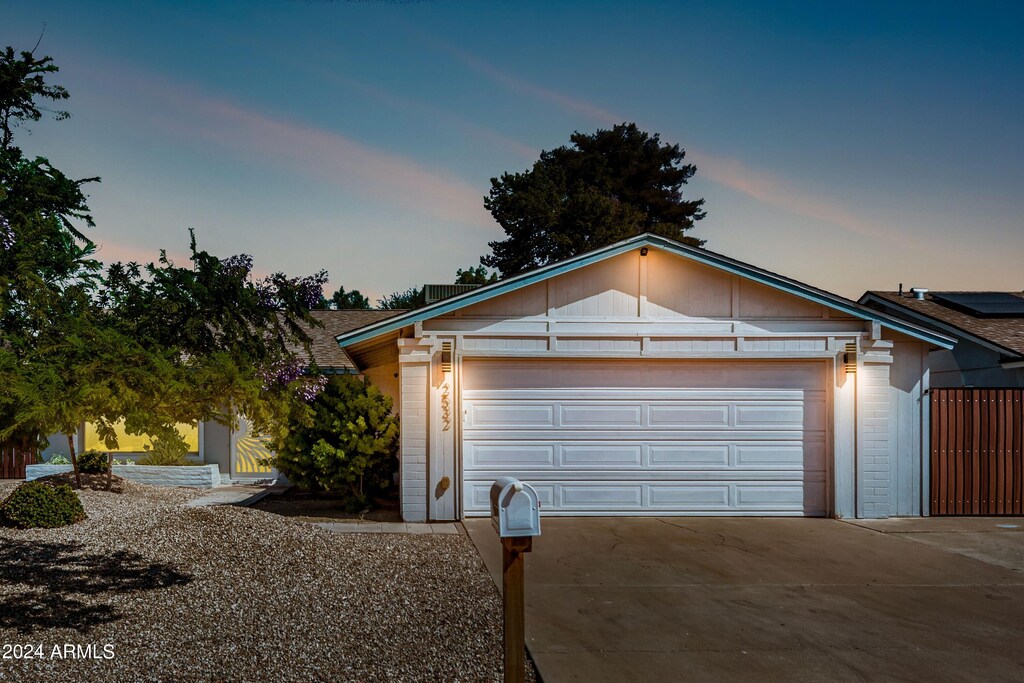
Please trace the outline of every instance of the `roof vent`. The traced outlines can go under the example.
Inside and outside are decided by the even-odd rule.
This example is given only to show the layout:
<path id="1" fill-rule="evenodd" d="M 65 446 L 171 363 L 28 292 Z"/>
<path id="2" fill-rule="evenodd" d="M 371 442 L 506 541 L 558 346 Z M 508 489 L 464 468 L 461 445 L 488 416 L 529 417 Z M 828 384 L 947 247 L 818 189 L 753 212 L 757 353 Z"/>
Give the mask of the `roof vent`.
<path id="1" fill-rule="evenodd" d="M 478 284 L 424 284 L 425 298 L 425 303 L 430 304 L 440 300 L 455 296 L 482 286 Z"/>
<path id="2" fill-rule="evenodd" d="M 917 288 L 915 287 L 910 290 L 913 296 L 917 300 L 925 300 L 925 295 L 930 291 L 926 288 Z"/>

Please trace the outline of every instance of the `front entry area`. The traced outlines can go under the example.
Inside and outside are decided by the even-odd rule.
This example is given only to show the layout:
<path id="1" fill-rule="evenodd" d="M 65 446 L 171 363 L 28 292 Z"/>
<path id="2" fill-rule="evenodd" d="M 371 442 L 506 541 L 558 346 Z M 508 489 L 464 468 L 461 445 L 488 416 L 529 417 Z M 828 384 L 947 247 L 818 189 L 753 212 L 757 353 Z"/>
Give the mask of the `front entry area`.
<path id="1" fill-rule="evenodd" d="M 463 506 L 465 516 L 489 515 L 489 488 L 496 477 L 510 475 L 528 481 L 538 491 L 543 515 L 766 515 L 821 516 L 829 512 L 830 411 L 825 361 L 561 360 L 464 359 L 461 370 Z"/>

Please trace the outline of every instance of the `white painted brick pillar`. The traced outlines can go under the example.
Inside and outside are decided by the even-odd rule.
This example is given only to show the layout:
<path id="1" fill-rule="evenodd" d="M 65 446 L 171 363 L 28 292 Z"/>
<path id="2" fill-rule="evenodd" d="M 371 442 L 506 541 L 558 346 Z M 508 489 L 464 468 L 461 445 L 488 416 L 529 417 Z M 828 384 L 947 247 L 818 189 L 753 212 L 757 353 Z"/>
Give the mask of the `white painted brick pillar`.
<path id="1" fill-rule="evenodd" d="M 856 468 L 857 490 L 857 516 L 864 518 L 885 518 L 891 516 L 891 473 L 895 447 L 892 387 L 890 380 L 890 369 L 893 359 L 891 353 L 892 343 L 883 339 L 866 343 L 858 360 L 857 395 L 857 447 Z"/>
<path id="2" fill-rule="evenodd" d="M 432 349 L 430 344 L 418 339 L 399 339 L 400 440 L 399 471 L 401 513 L 403 520 L 409 522 L 422 522 L 427 520 L 427 477 L 430 361 Z"/>

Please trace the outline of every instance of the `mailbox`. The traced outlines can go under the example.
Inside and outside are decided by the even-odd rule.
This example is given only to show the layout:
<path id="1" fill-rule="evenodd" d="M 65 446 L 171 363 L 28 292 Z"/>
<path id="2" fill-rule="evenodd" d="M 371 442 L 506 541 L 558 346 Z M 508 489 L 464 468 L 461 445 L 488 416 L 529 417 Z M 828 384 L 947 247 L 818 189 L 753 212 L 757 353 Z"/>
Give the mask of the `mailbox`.
<path id="1" fill-rule="evenodd" d="M 540 506 L 536 492 L 530 485 L 511 477 L 502 477 L 495 481 L 490 490 L 491 514 L 492 523 L 501 538 L 540 536 L 540 527 L 539 514 Z"/>

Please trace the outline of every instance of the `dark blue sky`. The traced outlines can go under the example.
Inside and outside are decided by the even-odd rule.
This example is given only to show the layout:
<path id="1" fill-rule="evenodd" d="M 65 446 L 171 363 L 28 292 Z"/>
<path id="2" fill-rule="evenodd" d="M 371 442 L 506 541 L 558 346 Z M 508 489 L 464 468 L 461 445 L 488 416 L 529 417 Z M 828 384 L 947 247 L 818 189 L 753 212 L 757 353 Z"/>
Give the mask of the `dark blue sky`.
<path id="1" fill-rule="evenodd" d="M 684 147 L 699 168 L 690 193 L 707 198 L 708 217 L 694 231 L 710 248 L 854 298 L 867 288 L 1023 288 L 1024 232 L 1024 45 L 1019 34 L 1024 14 L 1017 3 L 634 3 L 568 2 L 306 3 L 265 1 L 228 3 L 0 2 L 3 43 L 27 50 L 47 23 L 40 52 L 55 56 L 71 94 L 69 122 L 39 124 L 22 145 L 72 173 L 104 177 L 90 193 L 105 258 L 150 259 L 160 246 L 180 255 L 187 245 L 187 227 L 195 227 L 201 244 L 216 253 L 251 252 L 261 270 L 300 274 L 326 267 L 337 284 L 378 295 L 427 281 L 448 282 L 456 268 L 472 264 L 501 233 L 480 202 L 493 175 L 527 168 L 541 151 L 567 142 L 569 134 L 629 121 Z"/>

